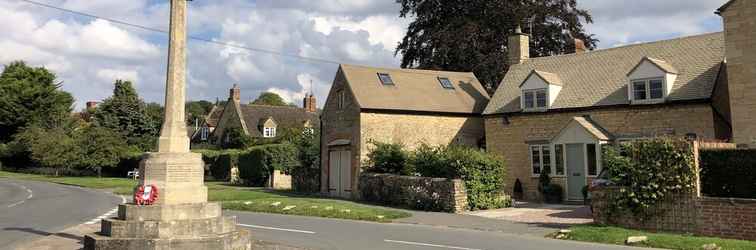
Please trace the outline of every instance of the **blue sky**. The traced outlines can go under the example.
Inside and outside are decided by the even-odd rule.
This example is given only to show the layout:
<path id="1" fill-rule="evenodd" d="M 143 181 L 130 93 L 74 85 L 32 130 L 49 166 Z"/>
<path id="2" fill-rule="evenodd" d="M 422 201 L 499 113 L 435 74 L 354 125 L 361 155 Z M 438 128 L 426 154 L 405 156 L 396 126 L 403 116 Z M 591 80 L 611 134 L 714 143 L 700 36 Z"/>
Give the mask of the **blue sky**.
<path id="1" fill-rule="evenodd" d="M 399 6 L 391 0 L 230 0 L 217 1 L 198 0 L 190 2 L 189 33 L 195 36 L 291 54 L 373 66 L 397 67 L 400 60 L 393 55 L 395 46 L 402 37 L 410 20 L 398 18 Z M 0 32 L 11 35 L 0 37 L 0 48 L 7 52 L 0 55 L 0 63 L 5 64 L 18 59 L 53 70 L 64 83 L 64 88 L 77 98 L 77 110 L 88 100 L 99 100 L 110 96 L 115 78 L 132 79 L 143 98 L 152 102 L 162 102 L 165 77 L 166 35 L 123 26 L 105 21 L 79 17 L 12 0 L 0 2 Z M 321 106 L 336 71 L 337 65 L 309 62 L 199 42 L 191 40 L 189 47 L 188 95 L 190 99 L 222 100 L 227 98 L 229 88 L 236 82 L 242 87 L 242 101 L 248 101 L 263 91 L 273 91 L 298 104 L 313 80 L 314 90 Z M 590 10 L 595 22 L 586 28 L 601 40 L 598 47 L 605 48 L 723 30 L 721 19 L 713 12 L 727 0 L 578 0 L 580 7 Z M 167 29 L 168 7 L 166 0 L 35 0 L 40 2 L 156 28 Z"/>

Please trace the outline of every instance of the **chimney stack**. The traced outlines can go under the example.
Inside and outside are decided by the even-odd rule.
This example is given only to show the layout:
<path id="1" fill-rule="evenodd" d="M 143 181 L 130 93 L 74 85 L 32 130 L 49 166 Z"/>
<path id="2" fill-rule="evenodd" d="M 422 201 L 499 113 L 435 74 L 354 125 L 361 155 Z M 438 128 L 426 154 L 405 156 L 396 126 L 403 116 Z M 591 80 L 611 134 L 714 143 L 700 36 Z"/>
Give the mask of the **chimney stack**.
<path id="1" fill-rule="evenodd" d="M 234 101 L 238 103 L 239 101 L 240 103 L 240 89 L 237 84 L 234 84 L 230 91 L 229 99 Z"/>
<path id="2" fill-rule="evenodd" d="M 528 34 L 523 33 L 519 25 L 515 30 L 513 35 L 508 38 L 508 64 L 513 65 L 522 63 L 530 58 L 529 51 L 530 50 L 529 45 L 530 40 Z"/>
<path id="3" fill-rule="evenodd" d="M 576 38 L 574 40 L 574 45 L 575 49 L 574 53 L 577 54 L 581 54 L 587 52 L 587 48 L 584 41 L 580 39 Z"/>
<path id="4" fill-rule="evenodd" d="M 90 101 L 86 103 L 86 109 L 89 110 L 96 108 L 99 103 L 95 101 Z"/>
<path id="5" fill-rule="evenodd" d="M 303 101 L 303 108 L 308 112 L 315 113 L 317 110 L 316 99 L 313 94 L 309 93 L 311 94 L 306 94 L 306 95 Z"/>

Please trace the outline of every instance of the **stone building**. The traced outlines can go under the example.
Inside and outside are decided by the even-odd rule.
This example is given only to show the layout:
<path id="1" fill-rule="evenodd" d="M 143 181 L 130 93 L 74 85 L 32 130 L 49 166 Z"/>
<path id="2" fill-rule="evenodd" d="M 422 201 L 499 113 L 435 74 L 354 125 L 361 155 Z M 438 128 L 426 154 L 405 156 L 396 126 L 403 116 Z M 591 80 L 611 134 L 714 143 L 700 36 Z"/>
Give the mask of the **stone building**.
<path id="1" fill-rule="evenodd" d="M 529 36 L 519 31 L 509 39 L 510 54 L 508 60 L 513 63 L 484 112 L 487 149 L 504 157 L 508 166 L 507 193 L 513 193 L 514 183 L 518 180 L 522 183 L 524 199 L 537 200 L 540 196 L 537 190 L 538 177 L 542 171 L 548 171 L 554 182 L 564 187 L 564 200 L 583 200 L 581 189 L 601 172 L 601 147 L 606 144 L 664 136 L 736 142 L 745 146 L 754 144 L 756 136 L 756 84 L 755 39 L 756 7 L 753 1 L 733 0 L 718 11 L 725 19 L 725 32 L 713 33 L 587 52 L 578 39 L 575 43 L 576 51 L 571 54 L 529 59 Z"/>
<path id="2" fill-rule="evenodd" d="M 237 128 L 242 130 L 246 135 L 259 138 L 275 138 L 279 137 L 284 133 L 290 130 L 314 129 L 319 128 L 320 124 L 319 114 L 317 112 L 315 96 L 308 94 L 304 101 L 304 108 L 289 106 L 277 106 L 246 104 L 240 104 L 240 98 L 241 94 L 240 89 L 236 84 L 230 90 L 229 98 L 224 107 L 217 107 L 213 109 L 207 117 L 205 125 L 210 133 L 210 137 L 213 144 L 221 144 L 226 140 L 230 139 L 226 131 L 231 128 Z"/>
<path id="3" fill-rule="evenodd" d="M 474 146 L 480 146 L 484 138 L 484 129 L 481 114 L 489 100 L 489 96 L 474 75 L 468 73 L 398 69 L 388 69 L 351 65 L 340 65 L 323 110 L 322 119 L 322 157 L 321 191 L 336 196 L 351 198 L 357 197 L 357 180 L 372 141 L 391 143 L 401 143 L 411 150 L 422 143 L 433 145 L 460 144 Z"/>

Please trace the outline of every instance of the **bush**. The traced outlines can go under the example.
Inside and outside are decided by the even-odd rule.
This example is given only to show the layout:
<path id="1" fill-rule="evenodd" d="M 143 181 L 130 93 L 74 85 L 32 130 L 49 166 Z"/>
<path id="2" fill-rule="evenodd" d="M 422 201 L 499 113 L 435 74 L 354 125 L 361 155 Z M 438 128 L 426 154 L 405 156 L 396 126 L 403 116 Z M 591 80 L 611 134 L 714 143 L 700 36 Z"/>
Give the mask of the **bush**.
<path id="1" fill-rule="evenodd" d="M 708 196 L 717 197 L 747 198 L 756 199 L 756 150 L 752 149 L 741 149 L 739 150 L 704 150 L 700 151 L 700 159 L 702 192 Z"/>
<path id="2" fill-rule="evenodd" d="M 459 169 L 448 163 L 450 160 L 448 156 L 446 147 L 432 147 L 423 143 L 412 155 L 409 163 L 414 166 L 415 171 L 421 176 L 428 177 L 459 178 L 461 175 Z"/>
<path id="3" fill-rule="evenodd" d="M 239 177 L 243 180 L 246 185 L 255 186 L 265 186 L 270 176 L 275 169 L 281 171 L 286 174 L 290 174 L 292 169 L 300 164 L 297 159 L 298 153 L 296 147 L 290 144 L 272 144 L 252 147 L 240 154 L 238 158 L 239 173 Z"/>
<path id="4" fill-rule="evenodd" d="M 236 150 L 225 150 L 223 151 L 216 151 L 216 153 L 203 154 L 203 161 L 206 159 L 215 159 L 212 164 L 210 168 L 210 172 L 214 179 L 221 181 L 226 181 L 230 180 L 230 174 L 232 169 L 239 166 L 239 160 L 240 156 L 244 152 Z"/>
<path id="5" fill-rule="evenodd" d="M 459 177 L 464 180 L 468 198 L 468 207 L 470 210 L 502 208 L 510 205 L 510 200 L 505 197 L 503 193 L 506 171 L 504 161 L 498 157 L 480 150 L 466 147 L 456 146 L 446 147 L 448 156 L 448 160 L 447 164 L 459 171 Z"/>
<path id="6" fill-rule="evenodd" d="M 383 173 L 405 175 L 411 175 L 413 172 L 409 166 L 409 154 L 401 144 L 394 144 L 371 141 L 370 143 L 375 147 L 367 154 L 369 167 L 365 170 L 368 172 L 375 173 Z"/>
<path id="7" fill-rule="evenodd" d="M 603 154 L 604 166 L 613 182 L 620 186 L 618 195 L 613 196 L 609 209 L 614 211 L 628 209 L 637 214 L 642 214 L 658 202 L 671 194 L 693 192 L 695 185 L 694 157 L 690 143 L 686 141 L 680 141 L 668 139 L 655 139 L 646 141 L 640 141 L 629 144 L 623 144 L 616 147 L 603 147 Z"/>
<path id="8" fill-rule="evenodd" d="M 254 145 L 255 145 L 255 139 L 245 134 L 241 129 L 237 128 L 230 128 L 225 130 L 222 136 L 223 140 L 222 141 L 221 147 L 225 149 L 245 149 Z M 229 140 L 225 140 L 226 137 Z"/>
<path id="9" fill-rule="evenodd" d="M 321 162 L 320 153 L 321 155 L 320 144 L 320 132 L 316 130 L 311 132 L 300 131 L 298 136 L 291 141 L 297 147 L 299 164 L 296 167 L 292 169 L 292 189 L 297 192 L 310 193 L 316 193 L 320 191 L 320 177 L 321 171 L 320 166 Z"/>
<path id="10" fill-rule="evenodd" d="M 545 200 L 546 203 L 554 204 L 558 204 L 562 202 L 563 200 L 563 189 L 561 185 L 551 183 L 543 187 L 543 193 Z"/>

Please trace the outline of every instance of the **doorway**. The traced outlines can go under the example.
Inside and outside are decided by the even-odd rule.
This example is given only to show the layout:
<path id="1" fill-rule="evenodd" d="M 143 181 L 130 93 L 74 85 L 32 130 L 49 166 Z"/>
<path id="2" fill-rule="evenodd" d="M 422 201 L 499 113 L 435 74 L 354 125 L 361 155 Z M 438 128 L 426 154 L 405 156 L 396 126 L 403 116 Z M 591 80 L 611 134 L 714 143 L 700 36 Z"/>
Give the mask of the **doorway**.
<path id="1" fill-rule="evenodd" d="M 567 200 L 583 200 L 582 189 L 586 184 L 585 165 L 586 162 L 585 157 L 585 144 L 566 144 L 567 162 Z"/>
<path id="2" fill-rule="evenodd" d="M 334 151 L 330 151 L 329 156 L 329 192 L 331 196 L 346 198 L 351 198 L 351 192 L 352 183 L 351 172 L 351 151 L 347 150 L 338 150 Z"/>

